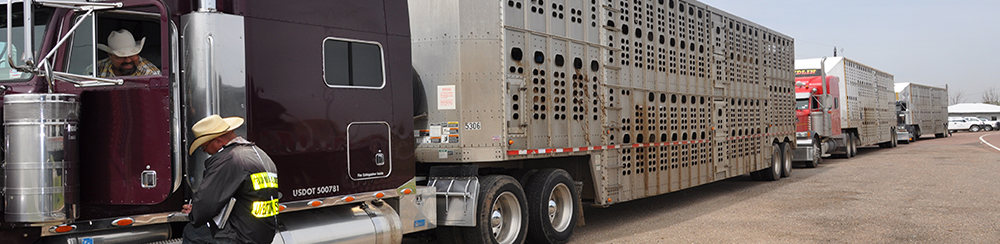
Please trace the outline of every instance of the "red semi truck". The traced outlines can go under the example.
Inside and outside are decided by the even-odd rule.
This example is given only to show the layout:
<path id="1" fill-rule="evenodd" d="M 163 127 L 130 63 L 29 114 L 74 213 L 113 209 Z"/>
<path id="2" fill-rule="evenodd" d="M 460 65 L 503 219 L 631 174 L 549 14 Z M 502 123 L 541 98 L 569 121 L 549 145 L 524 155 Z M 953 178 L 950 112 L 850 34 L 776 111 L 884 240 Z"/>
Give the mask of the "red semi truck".
<path id="1" fill-rule="evenodd" d="M 280 226 L 274 243 L 400 243 L 403 234 L 433 230 L 446 243 L 557 243 L 567 241 L 582 216 L 583 202 L 602 207 L 677 191 L 746 174 L 759 179 L 776 180 L 791 173 L 791 153 L 794 148 L 794 43 L 793 38 L 696 1 L 549 1 L 507 0 L 374 1 L 156 0 L 85 1 L 19 0 L 7 4 L 4 65 L 0 66 L 4 121 L 4 217 L 0 225 L 0 243 L 177 243 L 187 218 L 178 211 L 201 182 L 205 153 L 186 154 L 194 122 L 210 114 L 246 117 L 246 124 L 236 131 L 266 151 L 278 166 Z M 146 44 L 139 55 L 160 68 L 160 75 L 95 77 L 94 64 L 107 56 L 95 47 L 118 29 L 127 29 Z"/>
<path id="2" fill-rule="evenodd" d="M 896 146 L 896 113 L 893 76 L 884 72 L 843 57 L 796 60 L 796 136 L 798 146 L 794 153 L 794 160 L 805 162 L 808 167 L 814 167 L 821 162 L 822 158 L 832 153 L 839 153 L 848 158 L 855 155 L 858 147 L 876 145 L 886 148 Z"/>

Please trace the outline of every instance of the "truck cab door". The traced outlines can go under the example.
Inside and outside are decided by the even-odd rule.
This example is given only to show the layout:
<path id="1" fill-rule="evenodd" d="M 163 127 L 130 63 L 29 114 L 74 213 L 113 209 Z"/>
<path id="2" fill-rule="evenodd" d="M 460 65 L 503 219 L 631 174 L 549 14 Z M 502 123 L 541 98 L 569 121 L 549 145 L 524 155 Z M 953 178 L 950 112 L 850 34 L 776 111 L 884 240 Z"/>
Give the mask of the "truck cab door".
<path id="1" fill-rule="evenodd" d="M 143 75 L 125 75 L 102 78 L 119 79 L 121 85 L 84 79 L 76 84 L 56 81 L 54 92 L 78 94 L 80 99 L 79 143 L 81 168 L 81 202 L 87 204 L 154 205 L 162 202 L 180 186 L 180 165 L 178 132 L 174 125 L 177 121 L 177 83 L 172 80 L 171 73 L 176 72 L 171 53 L 175 36 L 165 8 L 160 2 L 125 1 L 122 8 L 97 11 L 86 17 L 85 11 L 69 12 L 63 19 L 60 36 L 71 35 L 60 49 L 53 65 L 55 70 L 85 77 L 96 77 L 101 61 L 109 58 L 107 52 L 98 49 L 99 44 L 107 44 L 111 31 L 128 30 L 142 47 L 137 55 L 160 71 Z M 67 32 L 76 22 L 80 23 L 74 33 Z"/>

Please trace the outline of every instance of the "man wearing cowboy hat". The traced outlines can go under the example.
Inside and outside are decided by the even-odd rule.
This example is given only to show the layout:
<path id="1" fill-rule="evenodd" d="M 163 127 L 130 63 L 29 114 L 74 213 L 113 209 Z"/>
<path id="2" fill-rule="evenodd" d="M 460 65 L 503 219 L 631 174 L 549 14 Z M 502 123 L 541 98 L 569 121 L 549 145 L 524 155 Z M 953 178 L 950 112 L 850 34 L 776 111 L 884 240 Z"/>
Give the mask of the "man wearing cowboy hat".
<path id="1" fill-rule="evenodd" d="M 195 137 L 188 154 L 193 154 L 199 147 L 210 156 L 205 162 L 204 178 L 198 187 L 191 204 L 184 205 L 182 212 L 189 213 L 190 224 L 185 227 L 184 234 L 185 243 L 219 242 L 224 243 L 270 243 L 273 239 L 277 226 L 278 200 L 279 196 L 276 167 L 270 157 L 251 142 L 235 134 L 234 130 L 238 128 L 244 123 L 244 119 L 239 117 L 222 118 L 218 115 L 211 115 L 197 122 L 191 129 Z M 225 210 L 231 199 L 235 199 L 227 220 L 220 221 L 212 218 Z M 207 226 L 210 232 L 205 231 Z"/>
<path id="2" fill-rule="evenodd" d="M 133 36 L 128 30 L 122 29 L 111 33 L 108 38 L 108 45 L 98 44 L 98 49 L 107 52 L 109 57 L 101 60 L 97 62 L 97 77 L 136 76 L 155 75 L 159 75 L 160 71 L 154 64 L 143 58 L 138 56 L 144 46 L 145 36 L 139 42 L 135 41 Z"/>

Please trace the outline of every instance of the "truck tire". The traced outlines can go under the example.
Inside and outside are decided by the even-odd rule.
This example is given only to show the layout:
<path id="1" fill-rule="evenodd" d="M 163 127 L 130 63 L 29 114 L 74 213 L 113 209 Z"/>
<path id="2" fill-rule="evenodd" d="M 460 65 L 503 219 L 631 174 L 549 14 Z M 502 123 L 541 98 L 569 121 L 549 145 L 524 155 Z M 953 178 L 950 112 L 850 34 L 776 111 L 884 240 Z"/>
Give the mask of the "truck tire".
<path id="1" fill-rule="evenodd" d="M 778 144 L 772 144 L 772 153 L 770 162 L 771 166 L 767 168 L 760 171 L 761 176 L 763 181 L 775 181 L 779 180 L 781 175 L 782 169 L 781 155 L 780 148 Z"/>
<path id="2" fill-rule="evenodd" d="M 851 133 L 850 135 L 851 137 L 851 141 L 850 154 L 848 158 L 853 157 L 857 155 L 858 146 L 859 144 L 859 136 L 856 134 L 855 133 Z"/>
<path id="3" fill-rule="evenodd" d="M 465 243 L 512 244 L 519 244 L 524 242 L 527 231 L 528 208 L 526 198 L 523 190 L 519 183 L 512 177 L 505 175 L 490 175 L 480 177 L 480 184 L 478 196 L 476 220 L 477 226 L 464 228 L 463 235 Z"/>
<path id="4" fill-rule="evenodd" d="M 822 161 L 822 156 L 823 152 L 820 144 L 818 138 L 814 138 L 813 140 L 812 147 L 813 147 L 812 152 L 811 151 L 813 157 L 812 161 L 806 161 L 805 164 L 807 168 L 816 168 Z"/>
<path id="5" fill-rule="evenodd" d="M 851 133 L 847 133 L 845 139 L 844 154 L 840 156 L 843 158 L 850 158 L 851 156 L 851 152 L 854 145 L 854 138 L 852 134 Z"/>
<path id="6" fill-rule="evenodd" d="M 977 125 L 972 125 L 971 127 L 970 125 L 969 132 L 976 132 L 980 131 L 980 127 Z"/>
<path id="7" fill-rule="evenodd" d="M 946 134 L 944 133 L 936 133 L 935 136 L 935 138 L 944 138 Z"/>
<path id="8" fill-rule="evenodd" d="M 992 131 L 993 129 L 993 127 L 989 125 L 985 125 L 983 128 L 984 131 Z"/>
<path id="9" fill-rule="evenodd" d="M 781 153 L 782 153 L 781 157 L 782 163 L 782 172 L 781 177 L 790 177 L 792 169 L 792 150 L 789 142 L 784 142 L 780 143 Z"/>
<path id="10" fill-rule="evenodd" d="M 575 183 L 569 173 L 561 169 L 544 169 L 534 173 L 525 189 L 528 202 L 528 233 L 527 240 L 531 243 L 565 243 L 572 234 L 577 223 L 580 206 Z"/>

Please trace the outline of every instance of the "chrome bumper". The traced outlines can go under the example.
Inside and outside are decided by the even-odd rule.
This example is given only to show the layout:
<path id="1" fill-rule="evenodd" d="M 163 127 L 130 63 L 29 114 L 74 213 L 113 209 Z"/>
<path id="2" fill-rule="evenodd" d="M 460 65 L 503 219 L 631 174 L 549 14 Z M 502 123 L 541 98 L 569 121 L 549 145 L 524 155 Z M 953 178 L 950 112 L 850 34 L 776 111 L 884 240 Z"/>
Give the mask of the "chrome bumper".
<path id="1" fill-rule="evenodd" d="M 793 161 L 814 161 L 812 150 L 813 150 L 813 138 L 798 138 L 796 141 L 797 148 L 793 150 Z"/>

